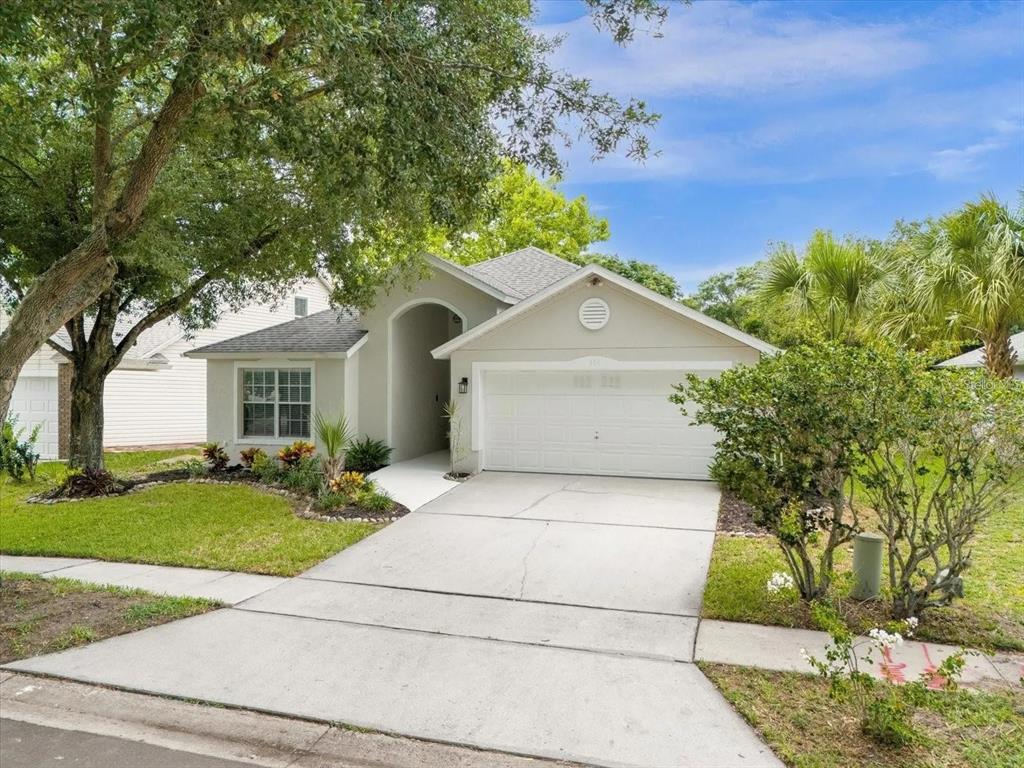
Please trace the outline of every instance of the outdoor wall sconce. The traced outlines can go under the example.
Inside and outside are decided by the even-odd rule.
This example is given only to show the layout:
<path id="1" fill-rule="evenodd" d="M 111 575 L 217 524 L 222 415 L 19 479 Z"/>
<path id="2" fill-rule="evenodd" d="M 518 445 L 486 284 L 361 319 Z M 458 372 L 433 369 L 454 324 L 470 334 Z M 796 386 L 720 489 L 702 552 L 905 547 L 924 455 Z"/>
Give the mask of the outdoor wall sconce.
<path id="1" fill-rule="evenodd" d="M 458 386 L 458 390 L 460 394 L 466 394 L 468 391 L 469 382 L 467 376 L 460 379 Z"/>

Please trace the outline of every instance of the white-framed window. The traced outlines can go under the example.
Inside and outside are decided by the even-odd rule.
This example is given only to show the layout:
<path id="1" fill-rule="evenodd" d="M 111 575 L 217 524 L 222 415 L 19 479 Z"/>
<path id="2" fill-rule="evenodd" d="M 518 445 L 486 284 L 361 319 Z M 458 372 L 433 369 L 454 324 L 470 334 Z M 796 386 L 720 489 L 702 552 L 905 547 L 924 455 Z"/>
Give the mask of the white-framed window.
<path id="1" fill-rule="evenodd" d="M 308 298 L 299 296 L 295 296 L 294 299 L 294 317 L 304 317 L 308 315 Z"/>
<path id="2" fill-rule="evenodd" d="M 242 368 L 241 373 L 241 436 L 247 438 L 262 437 L 276 439 L 309 439 L 311 435 L 312 389 L 312 370 L 308 368 Z"/>

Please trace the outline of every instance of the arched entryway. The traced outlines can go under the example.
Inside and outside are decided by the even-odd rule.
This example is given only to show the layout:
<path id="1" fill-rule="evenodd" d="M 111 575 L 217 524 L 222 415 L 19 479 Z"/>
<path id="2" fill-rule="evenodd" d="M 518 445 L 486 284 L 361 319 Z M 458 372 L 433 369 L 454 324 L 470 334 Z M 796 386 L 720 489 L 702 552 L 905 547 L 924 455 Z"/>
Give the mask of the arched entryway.
<path id="1" fill-rule="evenodd" d="M 450 361 L 433 359 L 430 351 L 462 333 L 466 322 L 464 313 L 444 301 L 428 299 L 409 303 L 396 310 L 389 322 L 388 440 L 392 448 L 392 461 L 402 461 L 446 448 L 446 428 L 442 413 L 444 404 L 451 396 Z"/>

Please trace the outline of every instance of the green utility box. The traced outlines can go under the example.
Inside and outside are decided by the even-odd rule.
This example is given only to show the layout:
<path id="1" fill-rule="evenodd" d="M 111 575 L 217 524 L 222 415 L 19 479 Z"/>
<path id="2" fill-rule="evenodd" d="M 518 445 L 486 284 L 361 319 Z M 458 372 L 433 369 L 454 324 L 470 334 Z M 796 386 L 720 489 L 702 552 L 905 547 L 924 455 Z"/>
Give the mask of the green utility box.
<path id="1" fill-rule="evenodd" d="M 882 570 L 882 559 L 885 539 L 881 534 L 869 532 L 862 532 L 854 536 L 853 564 L 854 584 L 851 595 L 856 600 L 866 600 L 876 598 L 880 593 Z"/>

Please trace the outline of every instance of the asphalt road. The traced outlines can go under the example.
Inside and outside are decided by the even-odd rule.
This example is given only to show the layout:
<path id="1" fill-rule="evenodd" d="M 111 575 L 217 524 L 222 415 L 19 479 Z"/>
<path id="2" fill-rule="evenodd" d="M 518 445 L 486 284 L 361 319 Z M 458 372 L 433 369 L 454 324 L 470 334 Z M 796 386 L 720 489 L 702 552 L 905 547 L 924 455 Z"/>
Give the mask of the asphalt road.
<path id="1" fill-rule="evenodd" d="M 0 719 L 0 764 L 5 768 L 46 768 L 50 766 L 85 768 L 252 768 L 252 764 L 218 759 L 117 738 L 35 725 L 15 720 Z"/>

